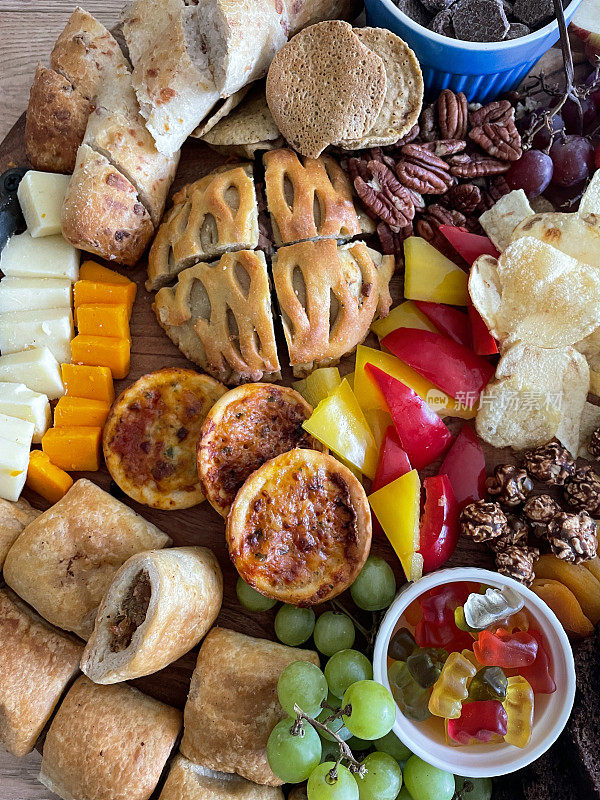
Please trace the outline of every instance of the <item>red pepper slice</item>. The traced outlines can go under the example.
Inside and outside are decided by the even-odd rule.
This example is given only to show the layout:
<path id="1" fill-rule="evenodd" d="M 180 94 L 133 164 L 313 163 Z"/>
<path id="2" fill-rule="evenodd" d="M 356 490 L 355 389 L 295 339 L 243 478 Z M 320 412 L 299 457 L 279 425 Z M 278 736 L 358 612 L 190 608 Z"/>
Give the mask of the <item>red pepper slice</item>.
<path id="1" fill-rule="evenodd" d="M 413 301 L 415 306 L 433 323 L 438 330 L 446 335 L 453 340 L 467 347 L 471 347 L 471 329 L 468 316 L 465 313 L 445 304 L 422 301 Z"/>
<path id="2" fill-rule="evenodd" d="M 379 454 L 379 458 L 371 489 L 372 493 L 407 473 L 411 471 L 412 468 L 406 452 L 402 448 L 395 429 L 392 425 L 386 429 Z"/>
<path id="3" fill-rule="evenodd" d="M 447 475 L 439 475 L 426 478 L 423 483 L 423 488 L 425 495 L 425 501 L 420 524 L 420 544 L 419 551 L 423 558 L 423 573 L 431 572 L 444 564 L 455 550 L 459 537 L 458 514 L 458 507 L 450 481 Z"/>
<path id="4" fill-rule="evenodd" d="M 471 233 L 462 228 L 449 225 L 441 225 L 438 230 L 452 246 L 465 260 L 470 266 L 480 256 L 485 254 L 498 257 L 500 254 L 496 247 L 488 237 Z"/>
<path id="5" fill-rule="evenodd" d="M 486 467 L 485 458 L 481 444 L 475 432 L 469 425 L 465 424 L 449 450 L 440 468 L 440 473 L 448 477 L 453 489 L 456 501 L 460 510 L 468 504 L 483 498 L 486 493 Z"/>
<path id="6" fill-rule="evenodd" d="M 413 468 L 419 470 L 430 464 L 443 454 L 452 440 L 451 432 L 433 410 L 412 389 L 368 362 L 364 368 L 381 392 L 388 407 L 401 444 L 406 453 Z"/>
<path id="7" fill-rule="evenodd" d="M 483 319 L 475 307 L 471 303 L 468 307 L 468 317 L 470 324 L 470 328 L 473 350 L 480 355 L 493 355 L 499 352 L 497 342 L 490 333 Z"/>
<path id="8" fill-rule="evenodd" d="M 400 328 L 392 332 L 382 339 L 381 344 L 408 365 L 454 399 L 464 402 L 467 407 L 472 407 L 477 401 L 482 391 L 494 374 L 495 370 L 494 366 L 471 350 L 441 334 L 410 328 Z"/>

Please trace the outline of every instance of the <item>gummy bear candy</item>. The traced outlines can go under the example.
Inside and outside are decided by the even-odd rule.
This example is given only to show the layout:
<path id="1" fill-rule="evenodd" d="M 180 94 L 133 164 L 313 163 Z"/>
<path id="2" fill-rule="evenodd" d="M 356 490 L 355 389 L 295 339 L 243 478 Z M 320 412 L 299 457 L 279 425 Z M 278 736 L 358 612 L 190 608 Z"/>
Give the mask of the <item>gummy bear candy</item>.
<path id="1" fill-rule="evenodd" d="M 469 684 L 469 700 L 473 701 L 494 700 L 498 700 L 502 701 L 506 698 L 507 684 L 507 678 L 501 667 L 491 666 L 487 666 L 480 669 Z"/>
<path id="2" fill-rule="evenodd" d="M 448 720 L 447 731 L 450 738 L 463 744 L 468 744 L 474 739 L 484 742 L 489 742 L 493 736 L 504 736 L 507 732 L 507 712 L 501 703 L 495 699 L 486 701 L 470 702 L 463 703 L 460 717 Z"/>
<path id="3" fill-rule="evenodd" d="M 414 680 L 409 671 L 406 662 L 400 661 L 394 661 L 388 669 L 388 677 L 392 694 L 402 713 L 411 720 L 422 721 L 431 716 L 428 706 L 429 696 L 429 690 L 422 687 Z"/>
<path id="4" fill-rule="evenodd" d="M 470 594 L 463 605 L 466 624 L 471 628 L 480 630 L 488 628 L 522 609 L 524 605 L 524 599 L 519 593 L 509 587 L 499 589 L 490 587 L 486 589 L 485 594 L 475 593 Z"/>
<path id="5" fill-rule="evenodd" d="M 454 652 L 449 655 L 433 688 L 429 702 L 429 710 L 434 715 L 448 719 L 460 717 L 462 703 L 468 696 L 467 682 L 476 674 L 476 667 L 459 652 Z"/>
<path id="6" fill-rule="evenodd" d="M 428 688 L 436 682 L 439 676 L 444 663 L 448 656 L 447 650 L 430 648 L 423 649 L 419 648 L 412 653 L 408 658 L 406 662 L 410 673 L 416 682 L 423 688 Z"/>
<path id="7" fill-rule="evenodd" d="M 553 693 L 556 689 L 556 685 L 551 673 L 550 660 L 544 644 L 544 638 L 541 632 L 536 630 L 530 630 L 529 633 L 537 642 L 538 646 L 537 653 L 535 660 L 531 665 L 520 668 L 509 673 L 513 675 L 520 675 L 528 681 L 535 693 Z"/>
<path id="8" fill-rule="evenodd" d="M 517 668 L 533 665 L 536 658 L 538 647 L 538 642 L 529 632 L 517 631 L 511 634 L 499 628 L 495 633 L 487 630 L 480 631 L 478 641 L 473 644 L 473 650 L 478 661 L 483 665 Z"/>
<path id="9" fill-rule="evenodd" d="M 521 748 L 526 746 L 530 740 L 533 724 L 534 702 L 534 691 L 526 679 L 519 675 L 508 678 L 506 698 L 503 705 L 507 715 L 507 728 L 504 738 L 506 742 Z"/>
<path id="10" fill-rule="evenodd" d="M 402 661 L 406 661 L 409 656 L 417 649 L 417 644 L 413 635 L 408 629 L 403 627 L 395 632 L 390 641 L 388 652 L 391 659 Z"/>

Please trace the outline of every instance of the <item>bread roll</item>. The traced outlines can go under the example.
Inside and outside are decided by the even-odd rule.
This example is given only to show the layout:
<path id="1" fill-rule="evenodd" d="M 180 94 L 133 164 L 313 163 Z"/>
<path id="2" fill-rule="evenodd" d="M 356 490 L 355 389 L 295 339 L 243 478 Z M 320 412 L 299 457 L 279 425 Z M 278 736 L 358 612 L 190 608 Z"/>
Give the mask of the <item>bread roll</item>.
<path id="1" fill-rule="evenodd" d="M 149 214 L 132 183 L 102 155 L 94 151 L 85 143 L 79 149 L 75 168 L 65 198 L 61 219 L 63 236 L 75 247 L 125 265 L 132 265 L 136 263 L 146 248 L 154 232 L 154 228 Z"/>
<path id="2" fill-rule="evenodd" d="M 0 591 L 0 744 L 15 756 L 22 757 L 33 749 L 36 741 L 69 682 L 78 670 L 83 645 L 72 637 L 54 628 L 47 623 L 7 588 Z"/>
<path id="3" fill-rule="evenodd" d="M 28 524 L 37 518 L 42 512 L 32 508 L 24 498 L 20 498 L 16 502 L 0 499 L 0 570 L 4 563 L 4 561 L 9 550 Z"/>
<path id="4" fill-rule="evenodd" d="M 318 22 L 333 19 L 339 19 L 353 21 L 360 11 L 363 4 L 357 0 L 284 0 L 287 12 L 290 38 L 302 29 Z"/>
<path id="5" fill-rule="evenodd" d="M 281 788 L 262 786 L 251 782 L 237 775 L 218 772 L 194 763 L 178 754 L 173 761 L 166 781 L 159 800 L 285 800 Z"/>
<path id="6" fill-rule="evenodd" d="M 140 553 L 133 556 L 119 569 L 99 608 L 94 630 L 82 657 L 82 671 L 96 683 L 110 684 L 143 676 L 159 671 L 193 648 L 212 626 L 220 610 L 223 593 L 222 573 L 213 552 L 204 547 L 184 547 Z"/>
<path id="7" fill-rule="evenodd" d="M 46 736 L 39 780 L 50 790 L 65 800 L 149 800 L 159 780 L 161 773 L 178 736 L 181 725 L 181 712 L 154 699 L 125 684 L 117 686 L 98 686 L 82 675 L 74 684 L 61 704 Z"/>

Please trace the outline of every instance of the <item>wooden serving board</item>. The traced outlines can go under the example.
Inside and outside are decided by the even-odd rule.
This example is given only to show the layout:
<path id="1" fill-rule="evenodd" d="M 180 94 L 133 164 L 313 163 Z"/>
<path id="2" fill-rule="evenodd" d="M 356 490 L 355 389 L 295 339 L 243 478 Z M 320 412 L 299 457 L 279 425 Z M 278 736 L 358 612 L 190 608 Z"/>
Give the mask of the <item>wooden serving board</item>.
<path id="1" fill-rule="evenodd" d="M 176 545 L 202 545 L 213 549 L 220 563 L 224 577 L 224 602 L 216 624 L 258 637 L 275 639 L 273 627 L 274 610 L 266 613 L 253 613 L 246 610 L 238 602 L 235 589 L 237 573 L 229 558 L 224 533 L 224 522 L 207 501 L 187 510 L 163 511 L 138 504 L 120 493 L 118 497 L 168 534 Z M 117 394 L 144 374 L 168 366 L 195 367 L 180 352 L 159 326 L 152 310 L 153 295 L 144 288 L 146 265 L 142 263 L 133 269 L 125 270 L 126 274 L 139 285 L 131 319 L 132 347 L 130 372 L 127 378 L 114 384 Z M 183 709 L 197 655 L 197 647 L 175 663 L 155 674 L 132 682 L 148 694 Z M 183 148 L 179 169 L 172 191 L 176 191 L 184 184 L 200 178 L 225 160 L 200 142 L 189 140 Z M 0 174 L 10 167 L 27 165 L 24 146 L 24 114 L 0 146 Z M 491 567 L 493 562 L 486 547 L 470 541 L 462 540 L 448 565 L 455 566 L 467 564 Z M 372 552 L 386 558 L 394 569 L 399 585 L 405 581 L 400 563 L 384 536 L 374 538 Z M 282 330 L 278 329 L 279 356 L 285 383 L 291 385 L 291 370 L 285 367 L 287 356 Z M 99 472 L 83 474 L 106 490 L 111 489 L 111 478 L 104 465 Z M 36 507 L 45 508 L 48 504 L 37 495 L 26 489 L 24 496 Z M 505 460 L 500 452 L 489 447 L 490 463 Z M 347 357 L 341 371 L 348 372 L 353 369 L 353 357 Z M 394 279 L 395 302 L 400 298 L 400 280 Z M 353 612 L 357 612 L 351 601 L 342 596 L 341 601 Z M 460 427 L 462 420 L 449 420 L 450 427 Z M 372 624 L 370 618 L 365 620 L 368 626 Z"/>

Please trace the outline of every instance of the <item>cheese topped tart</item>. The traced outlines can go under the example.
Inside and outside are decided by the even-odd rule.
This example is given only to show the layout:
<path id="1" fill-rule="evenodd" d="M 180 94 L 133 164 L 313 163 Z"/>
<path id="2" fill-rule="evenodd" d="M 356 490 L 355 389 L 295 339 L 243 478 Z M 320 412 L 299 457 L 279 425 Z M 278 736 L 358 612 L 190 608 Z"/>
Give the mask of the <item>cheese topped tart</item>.
<path id="1" fill-rule="evenodd" d="M 244 580 L 264 595 L 293 605 L 308 606 L 322 603 L 340 594 L 354 582 L 370 551 L 372 531 L 371 516 L 365 491 L 351 471 L 330 455 L 312 450 L 295 449 L 269 460 L 249 477 L 237 495 L 227 519 L 226 538 L 233 563 Z"/>
<path id="2" fill-rule="evenodd" d="M 152 507 L 168 510 L 187 508 L 204 500 L 196 469 L 196 446 L 205 417 L 215 401 L 226 391 L 224 386 L 209 376 L 190 370 L 175 368 L 166 368 L 142 377 L 120 395 L 113 405 L 104 429 L 103 446 L 106 465 L 112 477 L 122 490 L 133 499 Z"/>
<path id="3" fill-rule="evenodd" d="M 253 383 L 229 391 L 217 401 L 205 419 L 198 444 L 198 473 L 205 496 L 214 508 L 223 516 L 227 515 L 238 491 L 251 474 L 266 461 L 295 447 L 323 450 L 323 446 L 302 428 L 302 424 L 312 414 L 312 408 L 297 391 L 286 387 Z"/>

